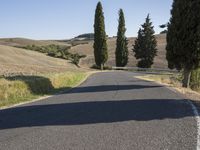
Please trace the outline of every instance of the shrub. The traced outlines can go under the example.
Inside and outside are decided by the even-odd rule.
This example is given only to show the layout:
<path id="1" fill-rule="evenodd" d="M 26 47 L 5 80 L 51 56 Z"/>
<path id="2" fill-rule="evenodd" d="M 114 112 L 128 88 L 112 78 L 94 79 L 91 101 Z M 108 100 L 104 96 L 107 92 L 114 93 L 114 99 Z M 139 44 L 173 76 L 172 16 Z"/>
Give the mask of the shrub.
<path id="1" fill-rule="evenodd" d="M 46 53 L 48 56 L 58 58 L 69 60 L 74 64 L 77 66 L 78 66 L 81 58 L 85 58 L 87 56 L 85 55 L 79 55 L 78 53 L 74 54 L 70 53 L 69 50 L 72 47 L 66 46 L 62 46 L 51 44 L 53 45 L 42 46 L 28 45 L 24 47 L 20 47 L 22 48 L 35 51 L 43 53 Z"/>
<path id="2" fill-rule="evenodd" d="M 192 71 L 191 77 L 190 86 L 193 90 L 199 90 L 200 88 L 200 68 L 197 69 Z"/>

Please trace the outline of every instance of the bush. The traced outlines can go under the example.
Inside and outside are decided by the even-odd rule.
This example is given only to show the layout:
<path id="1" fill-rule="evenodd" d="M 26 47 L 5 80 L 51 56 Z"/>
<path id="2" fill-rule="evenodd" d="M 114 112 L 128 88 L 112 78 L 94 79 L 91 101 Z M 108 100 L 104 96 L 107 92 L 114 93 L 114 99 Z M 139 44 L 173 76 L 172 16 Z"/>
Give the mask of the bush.
<path id="1" fill-rule="evenodd" d="M 87 56 L 85 55 L 80 55 L 77 53 L 75 54 L 71 54 L 71 59 L 72 63 L 76 65 L 77 66 L 79 66 L 79 63 L 81 58 L 85 58 Z"/>
<path id="2" fill-rule="evenodd" d="M 48 56 L 58 58 L 69 60 L 71 60 L 71 62 L 77 66 L 78 66 L 81 58 L 85 58 L 87 56 L 85 55 L 79 55 L 78 53 L 74 54 L 70 53 L 69 50 L 72 47 L 66 46 L 61 46 L 52 44 L 52 45 L 43 46 L 29 45 L 28 45 L 24 47 L 20 47 L 22 48 L 35 51 L 47 54 Z"/>
<path id="3" fill-rule="evenodd" d="M 199 69 L 193 70 L 191 75 L 191 79 L 190 86 L 193 90 L 200 90 L 200 67 Z"/>

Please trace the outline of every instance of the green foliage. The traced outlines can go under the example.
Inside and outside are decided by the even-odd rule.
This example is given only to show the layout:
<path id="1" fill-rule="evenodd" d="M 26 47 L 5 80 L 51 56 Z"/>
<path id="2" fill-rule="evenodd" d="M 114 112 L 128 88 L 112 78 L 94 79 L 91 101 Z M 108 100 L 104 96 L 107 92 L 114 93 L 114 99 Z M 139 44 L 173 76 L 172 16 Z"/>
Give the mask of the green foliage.
<path id="1" fill-rule="evenodd" d="M 71 62 L 77 66 L 79 67 L 79 63 L 81 58 L 85 58 L 87 56 L 85 55 L 80 55 L 77 53 L 73 54 L 71 54 Z"/>
<path id="2" fill-rule="evenodd" d="M 82 34 L 76 37 L 77 38 L 83 38 L 90 39 L 94 39 L 94 33 L 84 33 L 86 34 Z"/>
<path id="3" fill-rule="evenodd" d="M 191 76 L 191 81 L 190 79 L 191 83 L 190 81 L 190 87 L 194 90 L 198 90 L 199 92 L 200 88 L 200 68 L 193 70 Z"/>
<path id="4" fill-rule="evenodd" d="M 168 67 L 171 69 L 177 68 L 175 69 L 179 70 L 184 69 L 184 77 L 183 84 L 184 88 L 189 86 L 190 76 L 191 70 L 198 68 L 200 64 L 200 10 L 200 3 L 199 1 L 187 0 L 174 0 L 173 7 L 172 11 L 171 12 L 172 16 L 168 25 L 167 44 L 167 55 L 166 57 L 168 61 Z"/>
<path id="5" fill-rule="evenodd" d="M 169 33 L 167 35 L 167 59 L 169 64 L 169 68 L 175 69 L 173 68 L 175 68 L 179 70 L 186 68 L 190 69 L 190 70 L 198 67 L 199 65 L 200 60 L 199 53 L 200 55 L 199 42 L 199 28 L 200 24 L 199 19 L 199 15 L 200 11 L 197 9 L 200 9 L 200 5 L 196 1 L 186 0 L 175 0 L 173 4 L 173 8 L 171 12 L 172 16 L 170 20 L 170 22 L 168 26 Z"/>
<path id="6" fill-rule="evenodd" d="M 138 32 L 138 36 L 135 42 L 135 45 L 133 45 L 133 51 L 135 54 L 136 59 L 139 59 L 138 66 L 138 67 L 145 68 L 151 68 L 151 67 L 153 64 L 154 58 L 157 54 L 157 48 L 156 50 L 157 44 L 157 42 L 154 33 L 155 33 L 152 24 L 151 20 L 150 22 L 149 14 L 146 19 L 146 22 L 142 25 L 142 29 L 141 27 Z"/>
<path id="7" fill-rule="evenodd" d="M 166 30 L 164 30 L 159 33 L 161 34 L 167 34 L 168 31 Z"/>
<path id="8" fill-rule="evenodd" d="M 168 32 L 167 27 L 168 27 L 168 23 L 164 24 L 163 24 L 159 26 L 160 28 L 165 29 L 159 33 L 161 34 L 166 34 Z"/>
<path id="9" fill-rule="evenodd" d="M 24 47 L 21 47 L 29 50 L 31 50 L 36 51 L 47 54 L 47 55 L 52 57 L 64 59 L 69 60 L 74 64 L 75 64 L 77 67 L 79 63 L 81 58 L 85 58 L 87 56 L 85 55 L 79 55 L 78 53 L 74 54 L 70 53 L 69 51 L 70 47 L 64 46 L 55 45 L 39 46 L 32 45 L 28 45 Z"/>
<path id="10" fill-rule="evenodd" d="M 125 35 L 126 29 L 125 25 L 125 21 L 124 14 L 122 9 L 120 9 L 119 12 L 119 24 L 118 28 L 117 41 L 117 45 L 115 54 L 116 58 L 116 66 L 119 67 L 123 67 L 127 65 L 128 61 L 128 41 Z"/>
<path id="11" fill-rule="evenodd" d="M 94 43 L 93 48 L 94 46 L 94 52 L 95 62 L 97 66 L 102 67 L 103 67 L 106 62 L 107 62 L 108 58 L 107 46 L 107 42 L 105 28 L 104 17 L 103 10 L 101 2 L 98 2 L 96 9 L 95 15 L 94 32 Z"/>
<path id="12" fill-rule="evenodd" d="M 163 28 L 167 28 L 168 24 L 167 22 L 167 24 L 163 24 L 158 27 L 165 29 Z"/>
<path id="13" fill-rule="evenodd" d="M 19 47 L 22 48 L 29 50 L 36 51 L 42 53 L 44 53 L 51 56 L 51 55 L 57 57 L 62 57 L 62 51 L 70 49 L 70 47 L 65 46 L 61 46 L 52 44 L 52 45 L 43 46 L 29 45 L 28 45 L 24 47 Z"/>

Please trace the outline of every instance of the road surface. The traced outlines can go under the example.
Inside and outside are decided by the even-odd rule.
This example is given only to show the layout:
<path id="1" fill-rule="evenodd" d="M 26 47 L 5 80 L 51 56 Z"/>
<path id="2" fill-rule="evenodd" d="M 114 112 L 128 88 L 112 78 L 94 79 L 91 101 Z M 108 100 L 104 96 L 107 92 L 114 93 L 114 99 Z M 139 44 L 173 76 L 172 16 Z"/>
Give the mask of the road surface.
<path id="1" fill-rule="evenodd" d="M 128 72 L 106 72 L 94 74 L 90 78 L 80 86 L 67 93 L 59 95 L 40 101 L 28 104 L 5 110 L 0 110 L 0 150 L 193 150 L 197 149 L 197 121 L 194 115 L 191 105 L 180 95 L 160 85 L 150 82 L 144 81 L 134 78 L 136 74 Z"/>

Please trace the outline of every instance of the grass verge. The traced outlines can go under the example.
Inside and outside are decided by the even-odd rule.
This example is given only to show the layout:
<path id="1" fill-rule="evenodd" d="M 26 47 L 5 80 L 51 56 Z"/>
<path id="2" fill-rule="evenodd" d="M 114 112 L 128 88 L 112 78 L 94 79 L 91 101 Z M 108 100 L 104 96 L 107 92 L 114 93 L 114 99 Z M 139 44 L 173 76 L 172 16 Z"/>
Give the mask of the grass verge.
<path id="1" fill-rule="evenodd" d="M 138 76 L 137 77 L 137 78 L 145 80 L 152 81 L 159 83 L 166 84 L 172 86 L 178 87 L 181 86 L 181 75 L 179 74 L 146 74 L 148 75 Z"/>
<path id="2" fill-rule="evenodd" d="M 197 101 L 200 102 L 200 94 L 199 90 L 195 91 L 191 89 L 187 88 L 183 88 L 181 82 L 182 78 L 181 74 L 176 74 L 166 75 L 154 74 L 156 75 L 149 74 L 151 75 L 147 75 L 137 76 L 138 79 L 146 80 L 147 81 L 151 81 L 161 84 L 165 85 L 174 89 L 184 95 L 189 99 L 194 101 L 197 102 Z"/>
<path id="3" fill-rule="evenodd" d="M 20 103 L 28 101 L 44 96 L 55 94 L 61 91 L 69 89 L 81 83 L 89 74 L 90 73 L 82 72 L 67 72 L 65 73 L 58 73 L 33 76 L 20 76 L 4 77 L 0 77 L 0 108 L 7 106 L 9 106 Z"/>

